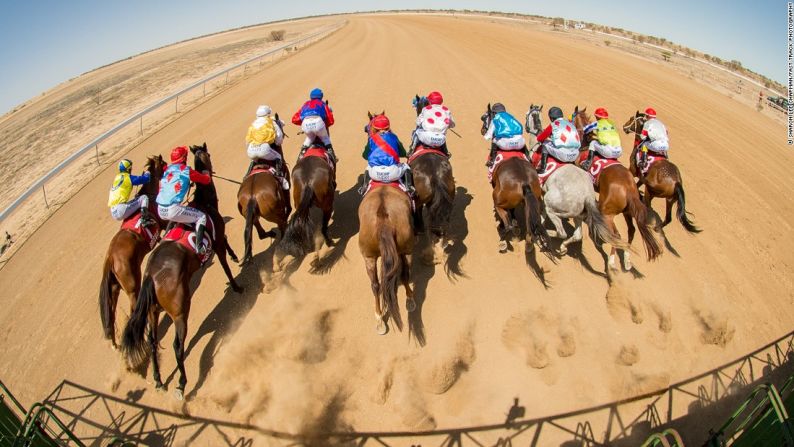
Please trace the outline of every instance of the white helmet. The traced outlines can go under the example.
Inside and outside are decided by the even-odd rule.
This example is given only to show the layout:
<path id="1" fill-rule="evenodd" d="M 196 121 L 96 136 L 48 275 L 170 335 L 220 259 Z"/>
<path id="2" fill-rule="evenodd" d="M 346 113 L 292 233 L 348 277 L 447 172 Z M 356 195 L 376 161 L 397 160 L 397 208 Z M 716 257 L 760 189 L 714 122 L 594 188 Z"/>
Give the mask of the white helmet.
<path id="1" fill-rule="evenodd" d="M 256 115 L 257 117 L 261 117 L 268 116 L 270 115 L 272 111 L 270 107 L 267 105 L 261 105 L 257 108 Z"/>

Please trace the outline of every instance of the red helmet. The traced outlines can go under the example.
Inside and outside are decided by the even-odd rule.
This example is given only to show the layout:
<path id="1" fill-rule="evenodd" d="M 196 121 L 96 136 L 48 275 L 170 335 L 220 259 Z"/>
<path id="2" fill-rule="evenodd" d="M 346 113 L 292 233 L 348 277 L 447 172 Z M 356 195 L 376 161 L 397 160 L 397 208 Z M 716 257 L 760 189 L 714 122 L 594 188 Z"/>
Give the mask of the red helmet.
<path id="1" fill-rule="evenodd" d="M 655 109 L 649 107 L 644 111 L 645 115 L 649 118 L 656 118 L 656 113 Z"/>
<path id="2" fill-rule="evenodd" d="M 440 105 L 443 103 L 443 99 L 442 95 L 438 92 L 436 91 L 432 91 L 434 92 L 429 93 L 427 97 L 430 104 L 435 105 Z"/>
<path id="3" fill-rule="evenodd" d="M 609 116 L 608 111 L 604 108 L 597 108 L 594 113 L 595 117 L 600 119 L 604 119 L 609 118 Z"/>
<path id="4" fill-rule="evenodd" d="M 180 147 L 176 147 L 172 150 L 170 158 L 172 163 L 183 162 L 187 161 L 188 151 L 187 147 L 183 146 L 178 146 Z"/>
<path id="5" fill-rule="evenodd" d="M 390 121 L 386 115 L 379 115 L 374 117 L 372 121 L 372 125 L 373 129 L 378 130 L 388 130 L 390 127 Z"/>

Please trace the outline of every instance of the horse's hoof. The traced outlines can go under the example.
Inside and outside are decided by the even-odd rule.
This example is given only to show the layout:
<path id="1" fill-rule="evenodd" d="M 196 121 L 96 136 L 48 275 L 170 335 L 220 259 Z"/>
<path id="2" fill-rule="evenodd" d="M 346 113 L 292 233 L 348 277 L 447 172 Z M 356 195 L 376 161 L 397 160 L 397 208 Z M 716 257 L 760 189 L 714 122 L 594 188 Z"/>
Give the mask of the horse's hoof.
<path id="1" fill-rule="evenodd" d="M 561 246 L 559 250 L 559 255 L 561 256 L 565 256 L 567 253 L 567 247 L 565 246 Z"/>
<path id="2" fill-rule="evenodd" d="M 414 299 L 413 298 L 409 298 L 406 302 L 406 308 L 409 313 L 414 312 L 416 309 L 416 304 Z"/>
<path id="3" fill-rule="evenodd" d="M 111 342 L 111 347 L 114 351 L 118 351 L 119 349 L 116 343 L 115 342 Z"/>
<path id="4" fill-rule="evenodd" d="M 500 241 L 498 245 L 499 251 L 499 252 L 503 254 L 507 252 L 508 250 L 508 245 L 506 241 Z"/>
<path id="5" fill-rule="evenodd" d="M 184 390 L 177 388 L 174 393 L 175 398 L 180 401 L 182 401 L 184 398 L 183 391 Z"/>
<path id="6" fill-rule="evenodd" d="M 631 261 L 630 259 L 630 255 L 628 251 L 626 251 L 625 253 L 624 251 L 623 261 L 625 270 L 628 271 L 632 270 L 633 266 Z"/>
<path id="7" fill-rule="evenodd" d="M 385 322 L 384 323 L 382 320 L 377 323 L 376 328 L 376 332 L 380 335 L 385 335 L 388 331 L 388 327 Z"/>
<path id="8" fill-rule="evenodd" d="M 159 392 L 165 392 L 167 389 L 165 385 L 161 383 L 156 383 L 155 386 L 156 391 Z"/>
<path id="9" fill-rule="evenodd" d="M 610 255 L 609 258 L 608 264 L 610 269 L 617 272 L 618 268 L 615 255 Z"/>

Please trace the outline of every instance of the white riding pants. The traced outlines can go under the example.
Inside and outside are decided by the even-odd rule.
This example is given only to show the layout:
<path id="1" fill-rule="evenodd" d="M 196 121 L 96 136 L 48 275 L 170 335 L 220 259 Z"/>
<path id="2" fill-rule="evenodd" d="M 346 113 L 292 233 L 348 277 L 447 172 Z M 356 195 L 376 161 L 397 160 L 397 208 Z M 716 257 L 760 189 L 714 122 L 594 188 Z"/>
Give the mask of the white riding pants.
<path id="1" fill-rule="evenodd" d="M 111 216 L 118 221 L 123 221 L 138 211 L 148 207 L 148 196 L 142 195 L 127 202 L 118 204 L 110 208 Z"/>
<path id="2" fill-rule="evenodd" d="M 325 124 L 321 117 L 317 116 L 314 116 L 305 118 L 300 127 L 307 137 L 304 142 L 304 146 L 309 147 L 318 137 L 325 146 L 330 145 L 331 141 Z"/>

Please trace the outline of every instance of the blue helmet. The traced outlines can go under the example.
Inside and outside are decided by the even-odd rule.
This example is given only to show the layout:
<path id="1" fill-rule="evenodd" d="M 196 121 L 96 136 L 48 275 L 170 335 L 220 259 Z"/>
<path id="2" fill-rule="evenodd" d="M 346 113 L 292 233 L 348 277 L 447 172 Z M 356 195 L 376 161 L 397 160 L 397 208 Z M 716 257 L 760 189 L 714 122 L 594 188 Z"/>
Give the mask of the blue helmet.
<path id="1" fill-rule="evenodd" d="M 322 99 L 324 95 L 322 90 L 318 88 L 314 88 L 310 93 L 310 99 Z"/>
<path id="2" fill-rule="evenodd" d="M 127 173 L 131 172 L 132 167 L 132 163 L 130 160 L 126 159 L 122 159 L 119 163 L 118 168 L 120 173 L 121 172 L 127 172 Z"/>

